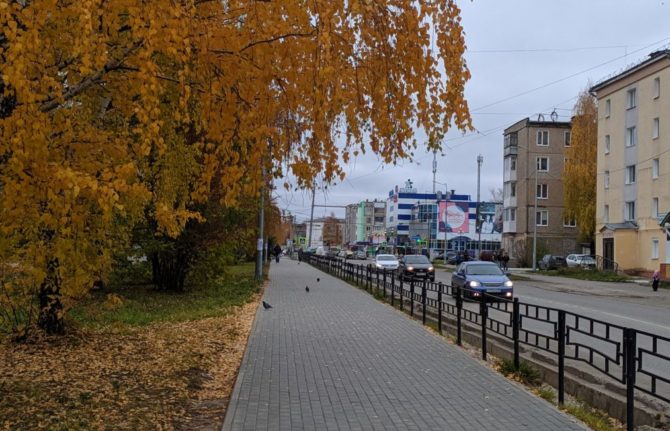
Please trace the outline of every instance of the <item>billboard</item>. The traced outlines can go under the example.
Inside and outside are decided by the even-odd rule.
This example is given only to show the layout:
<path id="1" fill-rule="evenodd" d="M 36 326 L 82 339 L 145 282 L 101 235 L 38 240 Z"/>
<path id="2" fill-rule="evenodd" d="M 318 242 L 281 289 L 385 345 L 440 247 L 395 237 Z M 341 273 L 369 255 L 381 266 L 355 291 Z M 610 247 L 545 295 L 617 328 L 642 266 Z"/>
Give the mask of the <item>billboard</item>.
<path id="1" fill-rule="evenodd" d="M 479 204 L 480 219 L 480 223 L 477 224 L 476 231 L 478 234 L 481 227 L 481 234 L 502 233 L 502 205 L 490 202 L 483 202 Z"/>
<path id="2" fill-rule="evenodd" d="M 468 206 L 468 202 L 445 202 L 443 201 L 439 203 L 438 221 L 439 219 L 439 232 L 469 233 Z"/>

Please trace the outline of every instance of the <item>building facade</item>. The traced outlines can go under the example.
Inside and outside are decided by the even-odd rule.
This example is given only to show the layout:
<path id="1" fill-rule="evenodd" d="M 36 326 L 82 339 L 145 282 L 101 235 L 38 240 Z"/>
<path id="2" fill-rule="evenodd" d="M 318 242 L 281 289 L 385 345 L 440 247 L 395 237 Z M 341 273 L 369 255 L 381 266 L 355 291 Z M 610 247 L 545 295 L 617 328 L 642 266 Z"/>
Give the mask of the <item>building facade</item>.
<path id="1" fill-rule="evenodd" d="M 403 188 L 397 187 L 390 191 L 387 203 L 387 235 L 391 246 L 408 246 L 421 249 L 444 249 L 446 244 L 448 250 L 467 252 L 475 257 L 480 246 L 482 251 L 494 251 L 500 248 L 502 225 L 502 204 L 483 202 L 479 204 L 480 223 L 477 223 L 477 202 L 471 200 L 470 195 L 459 195 L 453 190 L 446 195 L 440 193 L 418 193 L 409 179 Z"/>
<path id="2" fill-rule="evenodd" d="M 596 231 L 596 253 L 615 262 L 620 270 L 631 270 L 649 272 L 660 269 L 666 278 L 670 276 L 670 242 L 667 234 L 668 228 L 665 224 L 670 206 L 670 54 L 670 49 L 651 53 L 647 59 L 620 73 L 595 85 L 591 90 L 598 101 L 598 145 L 597 168 Z"/>
<path id="3" fill-rule="evenodd" d="M 345 206 L 345 232 L 344 237 L 345 243 L 350 244 L 354 244 L 357 240 L 357 234 L 358 212 L 359 204 L 350 204 Z"/>
<path id="4" fill-rule="evenodd" d="M 527 117 L 504 130 L 503 225 L 502 246 L 508 253 L 514 264 L 525 266 L 532 266 L 533 237 L 536 239 L 536 250 L 539 259 L 544 254 L 566 255 L 580 251 L 577 241 L 578 231 L 574 220 L 567 220 L 563 213 L 563 186 L 561 177 L 564 169 L 566 148 L 570 145 L 571 122 L 550 121 L 532 121 Z"/>

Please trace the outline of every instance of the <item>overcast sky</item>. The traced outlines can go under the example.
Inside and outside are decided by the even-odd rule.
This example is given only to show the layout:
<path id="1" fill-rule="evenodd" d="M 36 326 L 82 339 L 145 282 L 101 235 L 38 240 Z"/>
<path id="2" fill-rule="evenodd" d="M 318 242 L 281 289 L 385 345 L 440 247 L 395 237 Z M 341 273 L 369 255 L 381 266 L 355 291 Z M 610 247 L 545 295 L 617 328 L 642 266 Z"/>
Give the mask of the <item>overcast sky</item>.
<path id="1" fill-rule="evenodd" d="M 467 47 L 466 59 L 472 76 L 466 87 L 466 94 L 476 132 L 464 135 L 454 130 L 444 140 L 444 156 L 438 155 L 437 181 L 460 194 L 469 194 L 476 198 L 477 154 L 484 156 L 481 181 L 481 200 L 490 200 L 490 189 L 502 187 L 503 145 L 502 130 L 527 116 L 535 120 L 540 112 L 549 120 L 549 114 L 555 109 L 561 121 L 568 121 L 578 93 L 585 88 L 643 59 L 652 51 L 670 47 L 670 1 L 650 0 L 462 0 L 457 2 L 461 8 Z M 432 154 L 418 149 L 413 162 L 401 162 L 396 166 L 382 164 L 376 156 L 369 154 L 358 158 L 346 166 L 347 177 L 343 183 L 316 192 L 316 205 L 344 205 L 366 199 L 386 199 L 389 190 L 411 178 L 419 192 L 432 192 Z M 309 218 L 311 195 L 309 191 L 286 191 L 279 189 L 273 193 L 278 206 L 303 220 Z M 315 207 L 314 216 L 319 217 L 333 213 L 340 217 L 344 217 L 344 209 Z M 445 186 L 439 183 L 436 188 L 444 190 Z"/>

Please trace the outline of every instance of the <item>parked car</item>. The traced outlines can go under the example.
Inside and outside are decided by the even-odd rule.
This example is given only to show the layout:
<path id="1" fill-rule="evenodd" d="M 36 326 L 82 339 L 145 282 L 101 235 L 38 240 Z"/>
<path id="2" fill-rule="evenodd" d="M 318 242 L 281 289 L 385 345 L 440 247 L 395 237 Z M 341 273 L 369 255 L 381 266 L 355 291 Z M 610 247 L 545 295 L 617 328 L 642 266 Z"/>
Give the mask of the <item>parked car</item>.
<path id="1" fill-rule="evenodd" d="M 446 254 L 447 262 L 452 259 L 457 255 L 457 253 L 453 251 L 447 251 Z M 434 261 L 444 261 L 444 254 L 443 252 L 439 252 L 434 259 Z"/>
<path id="2" fill-rule="evenodd" d="M 396 270 L 399 266 L 399 262 L 396 256 L 388 254 L 380 254 L 375 257 L 375 265 L 377 269 L 392 270 Z"/>
<path id="3" fill-rule="evenodd" d="M 351 250 L 343 249 L 338 252 L 337 256 L 346 260 L 347 259 L 353 258 L 353 253 Z"/>
<path id="4" fill-rule="evenodd" d="M 404 279 L 415 278 L 429 279 L 431 281 L 435 282 L 435 274 L 434 267 L 426 256 L 422 255 L 405 255 L 399 262 L 399 276 Z"/>
<path id="5" fill-rule="evenodd" d="M 557 269 L 560 267 L 566 267 L 566 259 L 562 256 L 553 255 L 549 254 L 545 254 L 539 262 L 538 260 L 538 265 L 539 269 L 548 270 Z"/>
<path id="6" fill-rule="evenodd" d="M 360 250 L 359 248 L 354 254 L 355 258 L 360 260 L 364 260 L 367 259 L 367 252 L 364 250 Z"/>
<path id="7" fill-rule="evenodd" d="M 448 258 L 447 263 L 450 264 L 454 265 L 458 265 L 463 262 L 472 260 L 468 253 L 462 252 L 457 252 L 454 257 Z"/>
<path id="8" fill-rule="evenodd" d="M 591 269 L 596 267 L 596 261 L 594 257 L 586 254 L 571 254 L 566 257 L 566 263 L 568 267 L 575 268 L 579 267 L 584 268 Z"/>
<path id="9" fill-rule="evenodd" d="M 481 299 L 483 294 L 487 294 L 486 299 L 491 300 L 498 298 L 513 299 L 513 283 L 496 263 L 483 261 L 471 261 L 461 263 L 453 274 L 451 283 L 454 296 L 457 288 L 464 288 L 463 292 L 464 298 Z"/>

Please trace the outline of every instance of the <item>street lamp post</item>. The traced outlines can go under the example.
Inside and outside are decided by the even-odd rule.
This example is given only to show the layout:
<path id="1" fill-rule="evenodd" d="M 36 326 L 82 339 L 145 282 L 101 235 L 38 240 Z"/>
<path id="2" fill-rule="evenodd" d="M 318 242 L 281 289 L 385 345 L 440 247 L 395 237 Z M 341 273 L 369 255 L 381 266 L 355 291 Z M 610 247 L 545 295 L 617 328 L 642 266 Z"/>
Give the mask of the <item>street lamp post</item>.
<path id="1" fill-rule="evenodd" d="M 480 153 L 477 158 L 477 163 L 478 167 L 477 174 L 477 215 L 476 224 L 479 228 L 478 241 L 478 253 L 477 258 L 481 258 L 481 223 L 480 216 L 481 218 L 480 209 L 480 178 L 481 166 L 483 162 L 483 157 Z"/>
<path id="2" fill-rule="evenodd" d="M 537 166 L 537 161 L 536 159 L 535 178 L 535 188 L 534 211 L 534 220 L 533 241 L 532 264 L 532 271 L 537 271 L 536 265 L 537 237 L 537 187 L 538 183 L 537 174 L 538 169 Z"/>

